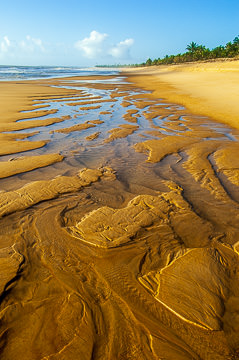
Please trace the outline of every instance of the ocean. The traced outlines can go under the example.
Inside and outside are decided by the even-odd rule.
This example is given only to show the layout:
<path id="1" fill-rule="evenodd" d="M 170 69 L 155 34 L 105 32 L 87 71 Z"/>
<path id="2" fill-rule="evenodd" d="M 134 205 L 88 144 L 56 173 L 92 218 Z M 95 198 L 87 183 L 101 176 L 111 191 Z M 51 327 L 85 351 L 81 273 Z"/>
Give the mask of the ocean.
<path id="1" fill-rule="evenodd" d="M 119 74 L 117 70 L 111 68 L 107 69 L 94 67 L 89 68 L 85 67 L 69 67 L 61 66 L 63 67 L 57 66 L 6 66 L 0 65 L 0 81 L 32 80 L 63 77 L 76 76 L 102 75 L 114 75 Z"/>

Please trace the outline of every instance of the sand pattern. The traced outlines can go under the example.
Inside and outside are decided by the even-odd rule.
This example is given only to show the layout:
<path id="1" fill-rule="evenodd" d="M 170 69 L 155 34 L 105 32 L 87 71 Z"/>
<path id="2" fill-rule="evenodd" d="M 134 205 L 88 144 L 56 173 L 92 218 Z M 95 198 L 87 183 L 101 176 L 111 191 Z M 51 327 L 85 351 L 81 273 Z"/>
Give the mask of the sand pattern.
<path id="1" fill-rule="evenodd" d="M 164 100 L 157 94 L 146 91 L 138 78 L 135 83 L 126 83 L 124 74 L 119 78 L 98 76 L 10 83 L 0 84 L 4 89 L 4 98 L 0 100 L 0 307 L 0 324 L 1 360 L 44 360 L 127 360 L 173 360 L 231 360 L 238 358 L 239 348 L 238 332 L 239 328 L 239 193 L 238 130 L 193 113 L 179 104 Z"/>

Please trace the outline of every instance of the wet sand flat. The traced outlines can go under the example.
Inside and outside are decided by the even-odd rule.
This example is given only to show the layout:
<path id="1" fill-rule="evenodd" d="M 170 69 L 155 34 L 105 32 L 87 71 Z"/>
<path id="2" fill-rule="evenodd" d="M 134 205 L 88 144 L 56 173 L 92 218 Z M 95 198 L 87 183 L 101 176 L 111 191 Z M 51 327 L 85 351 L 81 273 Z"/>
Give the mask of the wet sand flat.
<path id="1" fill-rule="evenodd" d="M 239 358 L 239 332 L 239 174 L 238 169 L 239 131 L 233 122 L 227 126 L 215 112 L 210 118 L 200 107 L 192 107 L 188 99 L 194 97 L 200 102 L 190 84 L 177 75 L 177 70 L 169 68 L 163 82 L 159 73 L 152 69 L 124 72 L 114 76 L 96 76 L 0 83 L 0 136 L 0 358 L 4 360 L 121 360 L 173 360 L 231 360 Z M 191 65 L 185 71 L 196 78 L 201 74 L 213 72 Z M 235 120 L 235 108 L 224 105 L 224 114 Z M 183 101 L 186 89 L 191 95 Z M 203 95 L 212 103 L 209 92 Z M 200 84 L 202 90 L 205 82 L 202 78 Z M 174 85 L 167 85 L 175 77 Z"/>

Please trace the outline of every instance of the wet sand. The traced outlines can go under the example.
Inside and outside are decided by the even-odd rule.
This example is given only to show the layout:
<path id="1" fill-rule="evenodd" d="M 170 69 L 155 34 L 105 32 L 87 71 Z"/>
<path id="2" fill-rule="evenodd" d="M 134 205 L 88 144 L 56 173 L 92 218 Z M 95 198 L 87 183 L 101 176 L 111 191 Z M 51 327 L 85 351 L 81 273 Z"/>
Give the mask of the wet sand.
<path id="1" fill-rule="evenodd" d="M 0 275 L 0 357 L 4 360 L 90 360 L 151 359 L 177 360 L 206 359 L 213 360 L 236 359 L 239 355 L 239 306 L 239 166 L 237 156 L 239 149 L 239 130 L 220 123 L 221 118 L 206 116 L 173 97 L 167 96 L 166 88 L 154 74 L 142 75 L 141 70 L 126 77 L 126 73 L 115 76 L 99 76 L 4 83 L 0 83 L 1 98 L 0 115 Z M 231 110 L 224 106 L 224 112 L 229 114 Z"/>

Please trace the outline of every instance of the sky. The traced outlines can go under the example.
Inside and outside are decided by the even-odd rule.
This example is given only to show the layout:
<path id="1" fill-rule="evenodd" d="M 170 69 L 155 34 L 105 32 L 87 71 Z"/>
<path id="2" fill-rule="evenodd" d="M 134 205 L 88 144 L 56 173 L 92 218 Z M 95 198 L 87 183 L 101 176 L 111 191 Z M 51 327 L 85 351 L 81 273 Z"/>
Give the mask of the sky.
<path id="1" fill-rule="evenodd" d="M 225 44 L 239 35 L 239 0 L 122 0 L 118 1 L 110 0 L 43 0 L 39 1 L 21 0 L 0 0 L 0 65 L 37 65 L 68 66 L 90 66 L 106 64 L 129 64 L 145 62 L 149 57 L 153 59 L 171 54 L 184 53 L 187 45 L 192 41 L 210 48 Z"/>

